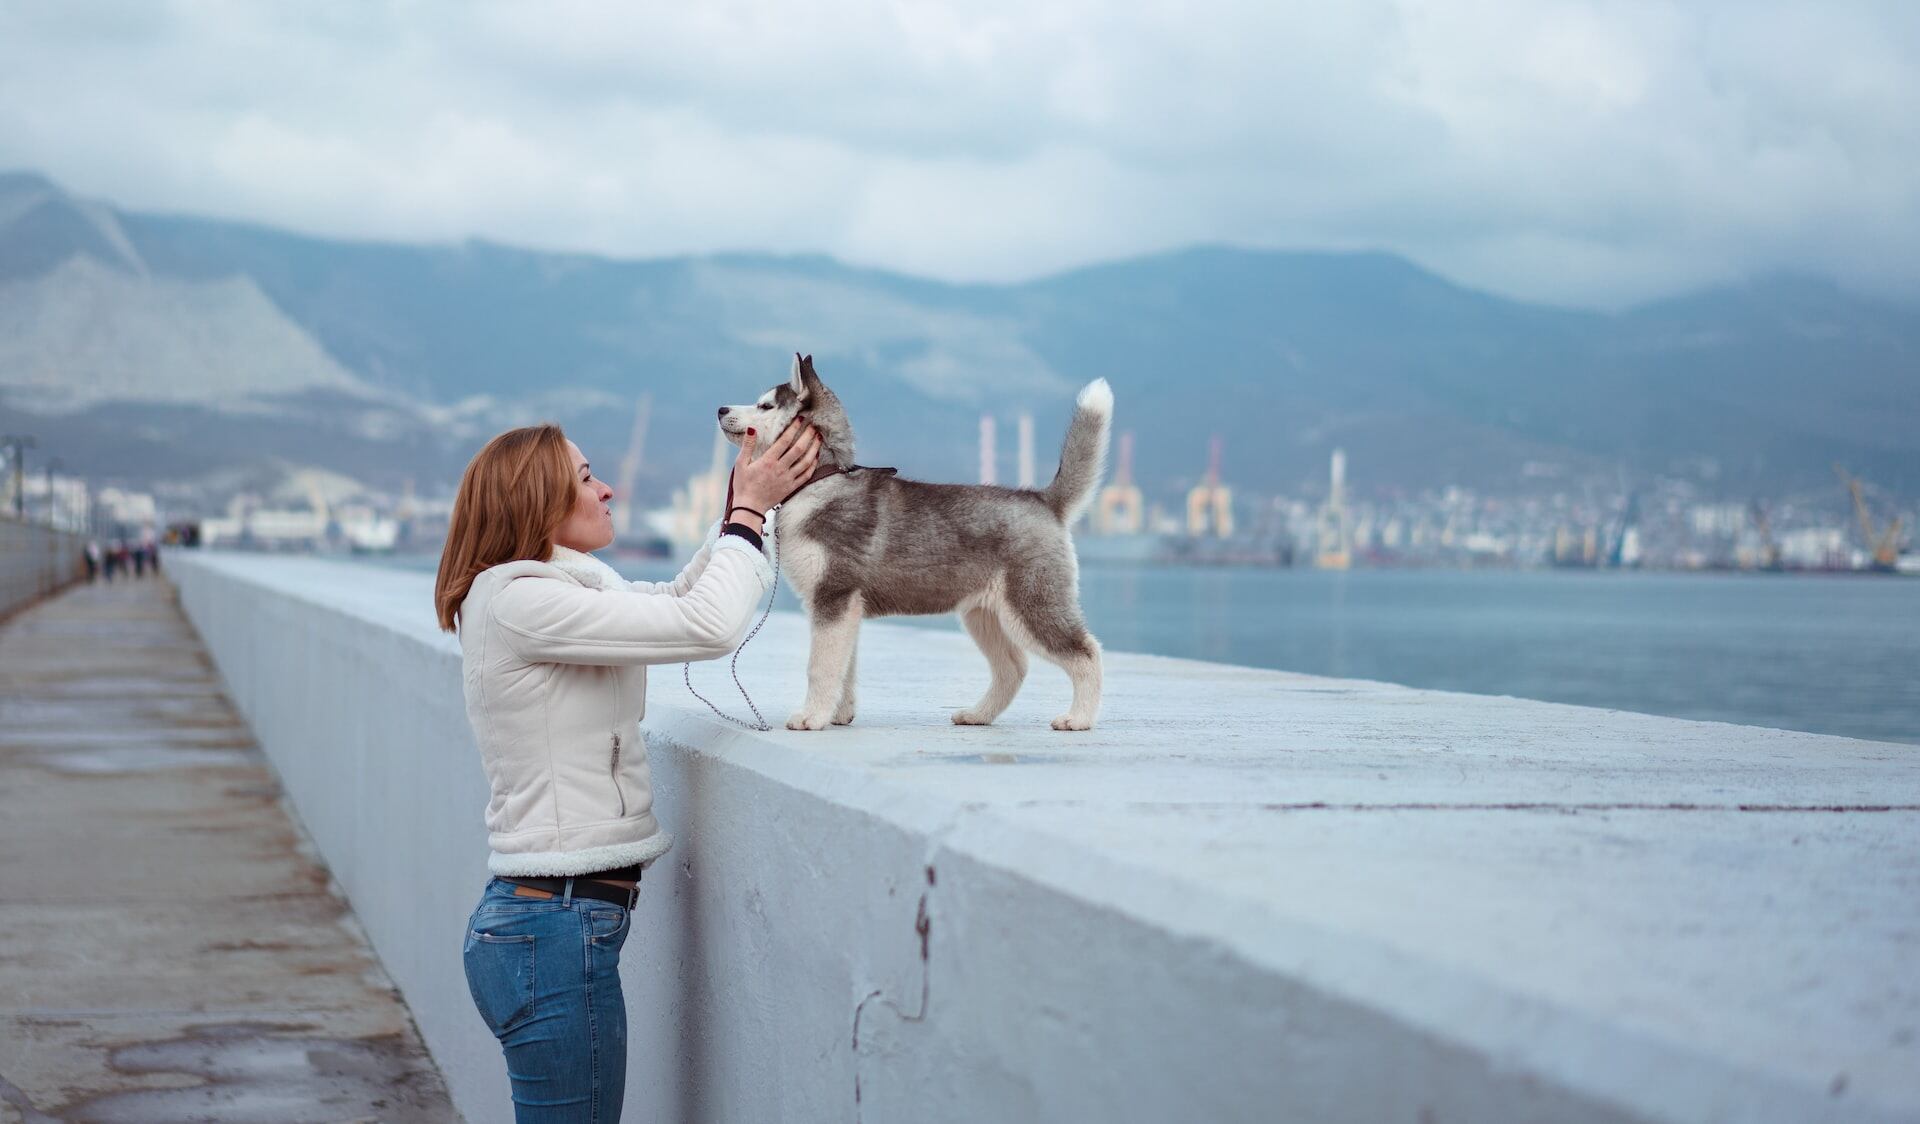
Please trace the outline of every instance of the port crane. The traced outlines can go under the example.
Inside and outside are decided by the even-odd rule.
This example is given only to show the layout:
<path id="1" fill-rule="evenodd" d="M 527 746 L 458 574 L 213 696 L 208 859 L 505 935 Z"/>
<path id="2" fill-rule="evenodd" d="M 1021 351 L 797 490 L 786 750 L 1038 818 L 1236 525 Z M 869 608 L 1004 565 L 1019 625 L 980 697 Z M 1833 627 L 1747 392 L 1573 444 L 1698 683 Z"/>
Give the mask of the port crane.
<path id="1" fill-rule="evenodd" d="M 1899 561 L 1902 521 L 1898 516 L 1894 517 L 1883 531 L 1877 533 L 1865 499 L 1863 482 L 1850 474 L 1837 462 L 1833 468 L 1851 496 L 1864 541 L 1870 553 L 1873 569 L 1889 571 L 1896 569 Z"/>
<path id="2" fill-rule="evenodd" d="M 634 498 L 650 417 L 652 398 L 651 391 L 642 394 L 638 400 L 629 446 L 619 465 L 614 512 L 616 536 L 626 536 L 633 532 Z"/>
<path id="3" fill-rule="evenodd" d="M 1639 491 L 1630 492 L 1623 514 L 1610 537 L 1605 563 L 1608 568 L 1618 569 L 1630 563 L 1627 557 L 1627 546 L 1630 536 L 1634 532 L 1639 516 Z"/>
<path id="4" fill-rule="evenodd" d="M 1119 436 L 1118 465 L 1112 482 L 1099 492 L 1095 508 L 1095 527 L 1099 534 L 1139 534 L 1144 528 L 1143 496 L 1140 489 L 1134 484 L 1132 469 L 1134 436 L 1132 431 L 1124 431 Z"/>
<path id="5" fill-rule="evenodd" d="M 1206 476 L 1202 482 L 1189 491 L 1187 499 L 1187 519 L 1189 535 L 1196 538 L 1212 535 L 1218 538 L 1230 538 L 1233 533 L 1233 518 L 1230 489 L 1221 482 L 1221 466 L 1224 440 L 1217 434 L 1211 438 L 1209 466 Z"/>

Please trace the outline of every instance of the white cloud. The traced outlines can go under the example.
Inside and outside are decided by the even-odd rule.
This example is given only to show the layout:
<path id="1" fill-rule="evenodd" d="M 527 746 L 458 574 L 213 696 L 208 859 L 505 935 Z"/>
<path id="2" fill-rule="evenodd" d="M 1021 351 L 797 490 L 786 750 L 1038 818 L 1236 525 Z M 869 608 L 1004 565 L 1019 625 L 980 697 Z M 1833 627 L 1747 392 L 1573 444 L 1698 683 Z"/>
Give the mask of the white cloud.
<path id="1" fill-rule="evenodd" d="M 445 241 L 468 236 L 633 256 L 721 249 L 819 250 L 867 263 L 954 278 L 1008 279 L 1193 241 L 1392 248 L 1466 281 L 1537 299 L 1613 303 L 1745 274 L 1794 269 L 1906 295 L 1920 291 L 1920 16 L 1911 4 L 1556 0 L 1375 0 L 1335 5 L 1114 3 L 1079 0 L 949 3 L 435 3 L 398 5 L 106 4 L 47 1 L 0 8 L 0 166 L 35 168 L 127 207 L 227 215 L 339 236 Z"/>

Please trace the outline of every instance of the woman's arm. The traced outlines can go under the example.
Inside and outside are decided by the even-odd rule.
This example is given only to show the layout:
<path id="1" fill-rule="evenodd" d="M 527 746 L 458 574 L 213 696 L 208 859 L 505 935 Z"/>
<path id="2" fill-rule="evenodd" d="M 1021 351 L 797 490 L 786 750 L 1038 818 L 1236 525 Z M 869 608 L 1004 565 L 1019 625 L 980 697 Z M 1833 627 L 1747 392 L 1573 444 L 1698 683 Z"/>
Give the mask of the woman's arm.
<path id="1" fill-rule="evenodd" d="M 631 588 L 606 592 L 534 574 L 511 578 L 487 600 L 486 615 L 500 629 L 511 652 L 525 661 L 610 665 L 668 663 L 717 657 L 735 649 L 759 600 L 773 585 L 774 573 L 757 540 L 759 515 L 790 495 L 814 468 L 821 442 L 818 431 L 801 419 L 789 425 L 762 457 L 755 459 L 756 436 L 750 429 L 733 470 L 734 494 L 749 512 L 728 511 L 727 516 L 741 515 L 743 527 L 731 533 L 723 528 L 673 583 L 648 583 L 645 592 Z"/>
<path id="2" fill-rule="evenodd" d="M 736 647 L 756 608 L 773 583 L 773 570 L 763 555 L 739 535 L 723 535 L 703 551 L 707 560 L 682 593 L 593 590 L 565 580 L 529 576 L 511 579 L 488 601 L 487 614 L 515 655 L 526 661 L 608 665 L 671 663 L 719 657 Z"/>
<path id="3" fill-rule="evenodd" d="M 703 543 L 679 574 L 671 581 L 631 581 L 627 583 L 627 590 L 637 593 L 684 597 L 704 571 L 721 530 L 722 523 L 716 522 L 709 530 Z"/>

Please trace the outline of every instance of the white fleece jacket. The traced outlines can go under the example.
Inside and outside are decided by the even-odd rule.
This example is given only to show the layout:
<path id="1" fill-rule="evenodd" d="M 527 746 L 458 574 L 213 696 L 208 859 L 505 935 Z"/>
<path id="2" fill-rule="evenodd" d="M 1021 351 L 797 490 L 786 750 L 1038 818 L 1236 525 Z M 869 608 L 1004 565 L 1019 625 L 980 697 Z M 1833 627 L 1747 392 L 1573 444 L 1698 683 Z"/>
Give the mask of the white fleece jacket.
<path id="1" fill-rule="evenodd" d="M 492 790 L 486 816 L 493 874 L 565 877 L 650 861 L 667 852 L 672 841 L 653 816 L 649 768 L 638 727 L 645 710 L 646 665 L 708 659 L 733 651 L 774 579 L 762 553 L 739 536 L 720 536 L 717 522 L 702 547 L 672 582 L 628 582 L 593 556 L 558 547 L 548 562 L 518 561 L 492 567 L 477 576 L 458 613 L 466 706 Z"/>

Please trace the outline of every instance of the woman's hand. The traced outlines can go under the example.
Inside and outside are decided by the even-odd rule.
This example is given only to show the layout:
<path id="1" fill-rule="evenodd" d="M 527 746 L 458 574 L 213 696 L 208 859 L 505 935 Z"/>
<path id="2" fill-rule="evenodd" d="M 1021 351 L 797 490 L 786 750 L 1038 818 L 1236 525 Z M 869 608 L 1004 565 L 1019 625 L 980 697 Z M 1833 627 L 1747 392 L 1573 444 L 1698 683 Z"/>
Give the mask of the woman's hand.
<path id="1" fill-rule="evenodd" d="M 755 459 L 757 436 L 751 432 L 742 439 L 741 450 L 732 471 L 729 503 L 744 506 L 763 513 L 786 499 L 810 476 L 816 466 L 822 441 L 819 431 L 800 417 L 789 424 L 764 454 Z"/>

